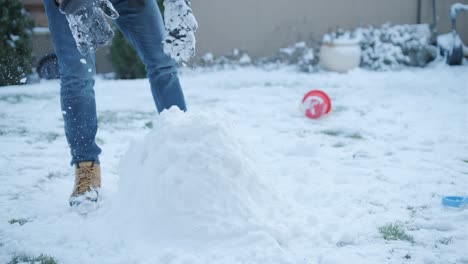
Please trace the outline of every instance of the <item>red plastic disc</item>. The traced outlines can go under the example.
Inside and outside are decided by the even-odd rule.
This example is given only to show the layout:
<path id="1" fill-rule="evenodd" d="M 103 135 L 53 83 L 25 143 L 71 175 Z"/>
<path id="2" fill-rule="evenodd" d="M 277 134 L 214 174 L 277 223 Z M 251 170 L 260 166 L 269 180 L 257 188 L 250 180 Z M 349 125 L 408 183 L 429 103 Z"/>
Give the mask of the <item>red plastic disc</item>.
<path id="1" fill-rule="evenodd" d="M 318 90 L 314 90 L 307 93 L 302 100 L 302 104 L 305 115 L 309 118 L 313 119 L 317 119 L 324 115 L 328 114 L 331 110 L 331 101 L 329 97 L 325 92 Z"/>

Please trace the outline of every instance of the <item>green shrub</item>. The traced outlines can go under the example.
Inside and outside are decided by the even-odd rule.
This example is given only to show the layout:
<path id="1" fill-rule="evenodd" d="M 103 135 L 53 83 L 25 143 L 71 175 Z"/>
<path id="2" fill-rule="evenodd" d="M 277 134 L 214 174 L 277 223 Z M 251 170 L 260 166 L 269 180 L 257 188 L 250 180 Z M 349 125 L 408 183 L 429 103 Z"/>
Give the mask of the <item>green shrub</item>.
<path id="1" fill-rule="evenodd" d="M 146 76 L 146 72 L 145 68 L 133 47 L 128 43 L 123 35 L 120 31 L 116 30 L 112 43 L 110 50 L 111 61 L 118 79 L 132 79 L 143 78 Z"/>
<path id="2" fill-rule="evenodd" d="M 164 17 L 164 6 L 163 4 L 164 0 L 157 0 L 157 3 L 159 7 L 160 11 Z"/>
<path id="3" fill-rule="evenodd" d="M 0 0 L 0 86 L 19 84 L 26 74 L 31 73 L 32 47 L 32 42 L 31 37 L 34 24 L 24 9 L 21 1 L 4 0 Z"/>
<path id="4" fill-rule="evenodd" d="M 128 43 L 123 35 L 119 30 L 115 30 L 115 35 L 112 42 L 110 55 L 111 57 L 111 61 L 118 79 L 129 79 L 146 78 L 146 72 L 145 68 L 136 52 L 132 46 Z M 164 14 L 164 6 L 163 4 L 164 0 L 156 0 L 159 7 L 161 13 Z"/>

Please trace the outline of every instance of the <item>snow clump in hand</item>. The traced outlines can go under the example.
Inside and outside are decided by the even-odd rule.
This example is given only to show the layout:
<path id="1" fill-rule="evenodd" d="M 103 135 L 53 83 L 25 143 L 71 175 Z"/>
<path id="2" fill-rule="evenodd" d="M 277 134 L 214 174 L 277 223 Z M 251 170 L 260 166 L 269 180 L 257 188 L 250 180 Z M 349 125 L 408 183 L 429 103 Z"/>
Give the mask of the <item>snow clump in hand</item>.
<path id="1" fill-rule="evenodd" d="M 84 1 L 76 0 L 62 0 L 58 9 L 66 16 L 72 35 L 76 42 L 77 47 L 80 53 L 84 56 L 91 52 L 95 52 L 99 46 L 107 45 L 115 34 L 104 17 L 106 16 L 112 19 L 116 19 L 120 16 L 109 0 L 88 0 Z"/>
<path id="2" fill-rule="evenodd" d="M 194 34 L 198 27 L 198 24 L 194 16 L 188 0 L 166 0 L 164 3 L 164 14 L 165 26 L 167 33 L 167 35 L 163 42 L 164 46 L 164 52 L 170 56 L 175 60 L 179 62 L 182 61 L 187 61 L 195 55 L 195 50 L 196 40 Z"/>

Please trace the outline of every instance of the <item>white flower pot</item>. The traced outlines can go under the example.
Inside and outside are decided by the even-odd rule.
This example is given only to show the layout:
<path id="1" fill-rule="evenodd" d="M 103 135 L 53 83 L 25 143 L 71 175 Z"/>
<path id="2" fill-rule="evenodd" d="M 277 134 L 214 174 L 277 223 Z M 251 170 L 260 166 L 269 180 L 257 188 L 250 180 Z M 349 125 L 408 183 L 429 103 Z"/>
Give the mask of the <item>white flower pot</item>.
<path id="1" fill-rule="evenodd" d="M 361 49 L 358 40 L 348 40 L 344 41 L 337 40 L 330 42 L 324 42 L 321 47 L 320 54 L 320 64 L 324 69 L 343 73 L 353 69 L 360 65 L 361 55 Z"/>

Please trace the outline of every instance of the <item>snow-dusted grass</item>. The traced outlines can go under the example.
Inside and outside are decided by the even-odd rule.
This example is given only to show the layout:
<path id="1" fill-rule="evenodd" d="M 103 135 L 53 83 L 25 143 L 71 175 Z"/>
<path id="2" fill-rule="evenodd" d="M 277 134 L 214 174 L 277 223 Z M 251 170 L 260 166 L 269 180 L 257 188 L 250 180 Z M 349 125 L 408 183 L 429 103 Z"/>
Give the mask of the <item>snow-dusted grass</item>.
<path id="1" fill-rule="evenodd" d="M 19 256 L 15 256 L 7 263 L 10 264 L 57 264 L 56 260 L 53 258 L 49 256 L 43 255 L 41 254 L 40 256 L 36 257 L 25 256 L 25 255 Z"/>
<path id="2" fill-rule="evenodd" d="M 28 219 L 20 218 L 17 219 L 15 218 L 11 219 L 7 222 L 10 224 L 16 224 L 23 225 L 27 223 L 28 221 L 29 223 Z"/>
<path id="3" fill-rule="evenodd" d="M 100 125 L 97 140 L 102 148 L 103 189 L 99 208 L 84 216 L 70 209 L 67 202 L 73 182 L 59 105 L 59 82 L 49 81 L 34 85 L 0 88 L 0 263 L 7 263 L 22 256 L 52 256 L 57 263 L 311 263 L 468 263 L 468 210 L 443 208 L 440 202 L 442 195 L 468 195 L 468 126 L 468 66 L 448 68 L 443 65 L 433 65 L 429 68 L 382 73 L 357 70 L 347 74 L 322 73 L 304 74 L 286 70 L 265 71 L 253 68 L 218 71 L 184 71 L 181 77 L 190 113 L 185 117 L 173 111 L 161 119 L 157 119 L 147 80 L 121 81 L 97 80 L 96 89 Z M 322 89 L 332 97 L 333 111 L 329 116 L 317 121 L 307 120 L 298 110 L 303 94 L 312 89 Z M 123 160 L 127 166 L 119 164 L 131 144 L 132 149 Z"/>
<path id="4" fill-rule="evenodd" d="M 404 227 L 403 223 L 395 222 L 397 223 L 393 223 L 387 224 L 378 228 L 379 232 L 381 233 L 383 238 L 386 240 L 398 240 L 411 242 L 415 242 L 413 237 L 407 234 L 405 230 L 404 231 Z"/>

